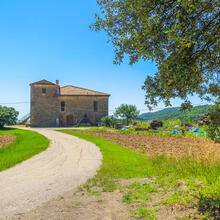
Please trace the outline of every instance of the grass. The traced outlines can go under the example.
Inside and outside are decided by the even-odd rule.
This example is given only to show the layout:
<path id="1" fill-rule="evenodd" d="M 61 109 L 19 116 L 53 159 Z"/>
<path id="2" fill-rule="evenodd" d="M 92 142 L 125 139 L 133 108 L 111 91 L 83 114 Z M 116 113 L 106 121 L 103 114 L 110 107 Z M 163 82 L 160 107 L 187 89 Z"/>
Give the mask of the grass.
<path id="1" fill-rule="evenodd" d="M 147 219 L 156 220 L 157 218 L 156 213 L 156 209 L 151 209 L 144 207 L 143 208 L 142 206 L 138 208 L 135 212 L 135 217 L 138 218 L 143 218 Z"/>
<path id="2" fill-rule="evenodd" d="M 198 161 L 187 158 L 181 159 L 167 158 L 164 156 L 157 156 L 147 157 L 131 149 L 126 148 L 104 139 L 83 133 L 83 131 L 75 130 L 58 130 L 61 132 L 76 136 L 96 144 L 100 149 L 103 155 L 103 159 L 101 167 L 94 179 L 93 179 L 85 186 L 89 188 L 92 186 L 102 186 L 104 191 L 113 191 L 119 187 L 123 195 L 123 201 L 129 204 L 133 207 L 133 215 L 137 218 L 156 219 L 156 208 L 150 208 L 146 205 L 146 201 L 151 199 L 151 196 L 155 193 L 159 195 L 168 195 L 166 199 L 162 199 L 154 206 L 165 205 L 172 206 L 175 204 L 179 204 L 188 207 L 196 207 L 201 215 L 205 215 L 206 219 L 218 217 L 220 208 L 220 161 L 207 161 L 209 160 Z M 120 188 L 114 180 L 117 179 L 137 178 L 138 177 L 149 177 L 155 180 L 151 184 L 142 183 L 144 184 L 136 183 L 132 184 L 126 187 Z"/>
<path id="3" fill-rule="evenodd" d="M 143 184 L 135 182 L 133 183 L 127 187 L 128 189 L 124 195 L 123 198 L 124 202 L 128 203 L 132 203 L 133 201 L 140 202 L 144 200 L 148 200 L 152 198 L 150 194 L 148 193 L 158 192 L 158 191 L 157 187 L 150 185 L 152 184 L 147 183 L 143 183 Z"/>
<path id="4" fill-rule="evenodd" d="M 87 140 L 96 144 L 100 149 L 103 155 L 103 162 L 98 174 L 97 177 L 102 177 L 110 179 L 117 178 L 123 178 L 144 177 L 153 172 L 153 167 L 144 156 L 137 153 L 127 148 L 118 145 L 109 141 L 89 135 L 83 133 L 83 132 L 76 130 L 58 130 L 61 132 L 73 135 L 83 139 Z"/>
<path id="5" fill-rule="evenodd" d="M 2 129 L 4 130 L 0 130 L 0 134 L 7 134 L 16 136 L 16 140 L 15 143 L 13 143 L 5 147 L 0 148 L 0 171 L 2 171 L 8 168 L 12 167 L 21 162 L 45 150 L 46 150 L 49 145 L 49 140 L 45 137 L 37 132 L 25 130 L 17 129 Z"/>

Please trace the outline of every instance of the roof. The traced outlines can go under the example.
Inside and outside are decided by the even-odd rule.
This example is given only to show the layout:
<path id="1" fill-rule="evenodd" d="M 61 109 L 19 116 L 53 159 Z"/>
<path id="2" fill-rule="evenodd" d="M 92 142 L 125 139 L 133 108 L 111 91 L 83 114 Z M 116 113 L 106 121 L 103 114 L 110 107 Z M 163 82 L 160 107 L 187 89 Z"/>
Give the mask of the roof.
<path id="1" fill-rule="evenodd" d="M 67 96 L 76 95 L 91 95 L 106 96 L 110 96 L 110 94 L 100 92 L 92 90 L 87 89 L 74 86 L 70 85 L 66 85 L 68 86 L 61 87 L 60 91 L 60 95 L 69 95 Z"/>
<path id="2" fill-rule="evenodd" d="M 56 85 L 56 84 L 51 82 L 44 79 L 30 84 L 31 85 L 35 84 L 38 85 Z"/>

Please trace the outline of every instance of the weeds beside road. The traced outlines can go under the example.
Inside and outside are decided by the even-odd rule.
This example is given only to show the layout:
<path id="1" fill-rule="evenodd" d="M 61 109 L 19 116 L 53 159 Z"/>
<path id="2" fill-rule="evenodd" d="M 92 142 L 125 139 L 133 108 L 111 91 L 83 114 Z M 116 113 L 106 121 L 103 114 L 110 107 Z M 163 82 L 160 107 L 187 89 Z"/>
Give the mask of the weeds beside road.
<path id="1" fill-rule="evenodd" d="M 72 130 L 65 130 L 61 132 L 73 135 L 94 143 L 99 147 L 103 155 L 103 163 L 95 178 L 91 180 L 84 187 L 89 192 L 93 194 L 118 190 L 123 194 L 123 202 L 127 203 L 133 216 L 137 218 L 154 219 L 161 218 L 165 215 L 172 217 L 178 217 L 184 219 L 220 219 L 220 161 L 199 160 L 188 158 L 177 159 L 173 158 L 168 158 L 164 156 L 152 155 L 148 157 L 135 151 L 106 140 L 102 138 L 93 136 L 82 131 Z M 139 178 L 130 181 L 126 186 L 119 183 L 124 179 L 129 179 L 132 178 Z M 93 190 L 100 186 L 101 190 Z"/>

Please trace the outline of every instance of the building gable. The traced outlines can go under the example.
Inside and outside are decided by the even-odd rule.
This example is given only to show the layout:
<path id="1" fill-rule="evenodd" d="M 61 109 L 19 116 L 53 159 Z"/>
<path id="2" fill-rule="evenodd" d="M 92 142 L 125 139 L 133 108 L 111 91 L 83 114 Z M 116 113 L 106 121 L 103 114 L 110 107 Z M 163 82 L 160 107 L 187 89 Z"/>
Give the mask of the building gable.
<path id="1" fill-rule="evenodd" d="M 41 80 L 30 84 L 31 85 L 56 85 L 56 84 L 51 82 L 44 79 L 45 80 Z"/>

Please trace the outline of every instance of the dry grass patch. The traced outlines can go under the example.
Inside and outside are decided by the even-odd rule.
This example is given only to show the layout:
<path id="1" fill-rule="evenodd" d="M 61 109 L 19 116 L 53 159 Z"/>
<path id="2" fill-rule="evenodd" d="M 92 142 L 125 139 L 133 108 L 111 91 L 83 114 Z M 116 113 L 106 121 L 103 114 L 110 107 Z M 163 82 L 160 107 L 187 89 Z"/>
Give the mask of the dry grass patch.
<path id="1" fill-rule="evenodd" d="M 84 131 L 85 133 L 106 139 L 106 140 L 111 141 L 120 145 L 124 146 L 140 151 L 149 155 L 159 154 L 160 155 L 165 155 L 169 157 L 180 159 L 180 158 L 189 157 L 199 160 L 210 159 L 215 161 L 220 159 L 220 144 L 216 143 L 209 139 L 201 138 L 186 138 L 180 137 L 160 136 L 152 135 L 130 134 L 126 134 L 114 132 L 104 131 Z"/>
<path id="2" fill-rule="evenodd" d="M 0 134 L 0 147 L 6 146 L 14 142 L 16 138 L 15 136 L 11 135 L 6 135 Z"/>
<path id="3" fill-rule="evenodd" d="M 89 191 L 85 188 L 81 187 L 76 191 L 72 190 L 61 195 L 43 204 L 35 209 L 27 213 L 20 213 L 15 216 L 12 220 L 37 220 L 42 219 L 65 220 L 121 220 L 130 220 L 131 216 L 127 204 L 122 202 L 122 195 L 119 190 L 112 192 L 102 192 L 102 187 L 91 187 Z"/>

